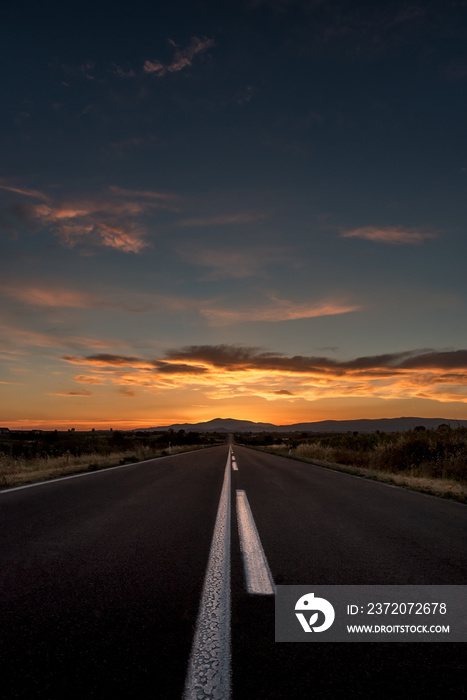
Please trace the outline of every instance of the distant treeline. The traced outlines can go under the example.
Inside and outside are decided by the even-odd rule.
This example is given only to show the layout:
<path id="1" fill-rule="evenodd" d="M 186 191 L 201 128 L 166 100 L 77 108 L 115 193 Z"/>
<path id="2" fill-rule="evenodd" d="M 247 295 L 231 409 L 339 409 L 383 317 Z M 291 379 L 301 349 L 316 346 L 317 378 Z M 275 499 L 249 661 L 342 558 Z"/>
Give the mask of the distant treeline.
<path id="1" fill-rule="evenodd" d="M 0 433 L 0 455 L 15 459 L 30 459 L 60 457 L 65 455 L 78 456 L 89 454 L 108 455 L 117 452 L 124 452 L 142 448 L 147 448 L 157 450 L 167 450 L 169 446 L 200 445 L 210 446 L 216 444 L 225 443 L 227 438 L 225 434 L 176 431 L 169 430 L 164 432 L 126 431 L 115 430 L 102 431 L 98 430 L 88 431 L 35 431 L 10 431 Z"/>

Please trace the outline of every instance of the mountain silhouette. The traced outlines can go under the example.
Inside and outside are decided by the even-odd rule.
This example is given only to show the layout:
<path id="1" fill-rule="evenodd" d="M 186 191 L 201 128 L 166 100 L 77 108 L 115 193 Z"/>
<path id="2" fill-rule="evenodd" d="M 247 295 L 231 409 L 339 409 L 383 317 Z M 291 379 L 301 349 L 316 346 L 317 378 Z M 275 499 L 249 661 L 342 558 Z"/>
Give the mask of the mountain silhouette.
<path id="1" fill-rule="evenodd" d="M 288 425 L 282 425 L 229 418 L 216 418 L 205 422 L 176 424 L 146 428 L 143 431 L 162 431 L 171 430 L 176 431 L 183 430 L 187 432 L 218 432 L 223 433 L 246 432 L 344 432 L 352 431 L 365 432 L 395 432 L 411 430 L 419 426 L 436 429 L 440 424 L 446 424 L 453 428 L 460 426 L 467 426 L 467 421 L 451 419 L 438 418 L 400 417 L 401 418 L 375 419 L 337 420 L 329 420 L 313 422 L 305 422 Z"/>

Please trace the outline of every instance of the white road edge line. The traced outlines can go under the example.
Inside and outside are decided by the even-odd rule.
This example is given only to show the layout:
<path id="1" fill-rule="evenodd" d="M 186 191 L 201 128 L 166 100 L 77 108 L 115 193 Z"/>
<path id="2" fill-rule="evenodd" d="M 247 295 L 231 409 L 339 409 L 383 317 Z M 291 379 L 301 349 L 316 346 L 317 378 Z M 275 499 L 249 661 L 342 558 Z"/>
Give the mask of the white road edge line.
<path id="1" fill-rule="evenodd" d="M 116 470 L 138 465 L 157 460 L 158 461 L 169 459 L 179 456 L 181 454 L 189 454 L 188 452 L 186 453 L 180 453 L 173 455 L 166 455 L 162 457 L 155 457 L 137 462 L 120 465 L 116 465 L 111 467 L 104 467 L 95 471 L 84 472 L 80 472 L 66 476 L 58 477 L 14 487 L 6 487 L 0 490 L 0 494 L 2 494 L 25 489 L 38 487 L 58 482 L 85 477 L 89 477 L 99 475 Z"/>
<path id="2" fill-rule="evenodd" d="M 217 698 L 224 700 L 229 700 L 231 692 L 231 676 L 230 609 L 230 527 L 231 515 L 230 500 L 231 468 L 231 453 L 229 449 L 210 552 L 206 571 L 196 627 L 187 671 L 183 700 L 198 700 L 206 698 Z"/>
<path id="3" fill-rule="evenodd" d="M 259 536 L 249 504 L 245 490 L 236 490 L 236 502 L 238 526 L 240 539 L 240 544 L 243 557 L 247 591 L 251 594 L 271 595 L 275 595 L 275 585 Z"/>

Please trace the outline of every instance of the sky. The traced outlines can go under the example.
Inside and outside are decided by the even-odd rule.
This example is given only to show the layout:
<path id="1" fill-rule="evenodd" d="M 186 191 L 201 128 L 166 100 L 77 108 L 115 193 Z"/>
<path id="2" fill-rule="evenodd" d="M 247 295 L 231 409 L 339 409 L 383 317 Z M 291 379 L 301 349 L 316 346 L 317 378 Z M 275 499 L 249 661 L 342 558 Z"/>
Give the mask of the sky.
<path id="1" fill-rule="evenodd" d="M 400 1 L 318 0 L 154 1 L 18 2 L 1 6 L 0 47 L 3 68 L 0 107 L 0 425 L 12 428 L 138 428 L 226 417 L 283 424 L 308 421 L 409 416 L 467 419 L 467 234 L 467 0 Z"/>

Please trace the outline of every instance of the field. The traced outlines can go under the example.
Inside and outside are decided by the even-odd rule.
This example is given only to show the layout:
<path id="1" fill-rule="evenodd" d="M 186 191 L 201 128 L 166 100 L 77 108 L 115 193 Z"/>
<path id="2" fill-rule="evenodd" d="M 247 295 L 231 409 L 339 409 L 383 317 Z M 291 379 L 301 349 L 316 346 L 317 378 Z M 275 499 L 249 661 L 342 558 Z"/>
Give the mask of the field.
<path id="1" fill-rule="evenodd" d="M 0 434 L 0 488 L 17 486 L 85 471 L 93 471 L 108 467 L 135 462 L 202 448 L 226 441 L 226 437 L 211 433 L 207 434 L 178 432 L 173 431 L 149 433 L 144 432 L 100 431 L 78 431 L 71 430 L 66 432 L 56 431 L 9 431 Z"/>
<path id="2" fill-rule="evenodd" d="M 236 437 L 245 444 L 289 457 L 337 469 L 467 503 L 467 429 L 463 427 L 452 429 L 445 424 L 434 431 L 419 427 L 411 431 L 396 433 L 370 433 L 284 434 L 278 439 L 277 435 L 264 434 Z"/>

